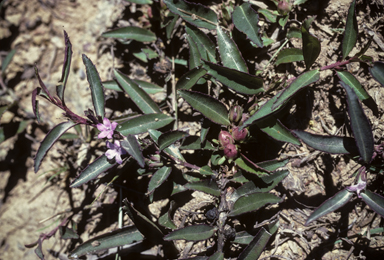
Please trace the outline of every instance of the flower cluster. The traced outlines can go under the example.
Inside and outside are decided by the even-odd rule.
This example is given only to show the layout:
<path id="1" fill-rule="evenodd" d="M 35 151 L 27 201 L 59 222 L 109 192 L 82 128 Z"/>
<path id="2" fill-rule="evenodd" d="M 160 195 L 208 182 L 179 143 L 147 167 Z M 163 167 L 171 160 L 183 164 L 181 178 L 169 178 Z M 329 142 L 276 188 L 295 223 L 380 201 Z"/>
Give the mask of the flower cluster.
<path id="1" fill-rule="evenodd" d="M 118 164 L 122 164 L 122 160 L 121 155 L 123 155 L 127 153 L 121 146 L 121 145 L 120 141 L 116 140 L 114 140 L 114 144 L 108 141 L 107 140 L 106 145 L 108 149 L 105 154 L 107 158 L 111 160 L 114 158 Z M 112 139 L 113 137 L 114 132 L 118 124 L 115 122 L 111 123 L 109 119 L 105 118 L 103 120 L 103 124 L 100 123 L 96 125 L 97 128 L 100 132 L 98 136 L 101 139 L 107 137 L 107 139 Z"/>

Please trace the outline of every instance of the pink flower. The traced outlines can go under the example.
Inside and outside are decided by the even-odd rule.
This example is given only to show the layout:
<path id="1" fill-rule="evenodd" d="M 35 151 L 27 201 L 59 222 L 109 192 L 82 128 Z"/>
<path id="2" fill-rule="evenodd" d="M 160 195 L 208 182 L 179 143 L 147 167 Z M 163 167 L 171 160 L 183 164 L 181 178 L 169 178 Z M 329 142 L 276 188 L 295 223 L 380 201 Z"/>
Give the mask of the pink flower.
<path id="1" fill-rule="evenodd" d="M 112 139 L 113 134 L 115 129 L 116 129 L 117 125 L 116 121 L 111 123 L 109 119 L 105 118 L 103 120 L 103 124 L 99 123 L 98 125 L 97 123 L 97 127 L 100 132 L 98 136 L 98 138 L 103 138 L 107 137 L 108 139 Z"/>
<path id="2" fill-rule="evenodd" d="M 357 184 L 347 187 L 348 190 L 351 191 L 356 191 L 359 198 L 361 198 L 360 193 L 364 188 L 365 190 L 366 184 L 366 182 L 364 181 L 362 181 Z"/>
<path id="3" fill-rule="evenodd" d="M 121 155 L 126 154 L 126 152 L 121 146 L 120 141 L 116 140 L 115 139 L 114 144 L 108 141 L 107 140 L 106 145 L 109 149 L 108 149 L 105 154 L 107 158 L 111 160 L 111 159 L 115 158 L 116 162 L 121 165 L 122 161 Z"/>

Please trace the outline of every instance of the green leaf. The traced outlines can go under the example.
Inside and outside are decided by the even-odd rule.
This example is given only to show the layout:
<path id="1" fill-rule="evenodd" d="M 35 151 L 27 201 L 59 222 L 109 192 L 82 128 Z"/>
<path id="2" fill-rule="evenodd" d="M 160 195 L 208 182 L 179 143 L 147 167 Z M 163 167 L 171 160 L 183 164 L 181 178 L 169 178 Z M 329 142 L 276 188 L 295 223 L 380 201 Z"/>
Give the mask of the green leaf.
<path id="1" fill-rule="evenodd" d="M 177 159 L 181 161 L 185 162 L 185 160 L 184 158 L 177 147 L 175 145 L 171 145 L 163 150 L 165 151 L 165 152 Z M 158 139 L 162 133 L 159 131 L 153 129 L 149 129 L 148 132 L 155 143 L 158 144 Z"/>
<path id="2" fill-rule="evenodd" d="M 276 110 L 280 108 L 284 104 L 288 102 L 293 95 L 303 88 L 319 80 L 320 76 L 319 70 L 317 68 L 316 70 L 308 71 L 302 74 L 298 77 L 280 94 L 278 94 L 278 97 L 271 109 Z"/>
<path id="3" fill-rule="evenodd" d="M 154 94 L 162 92 L 164 92 L 164 89 L 161 87 L 155 84 L 142 80 L 136 80 L 138 79 L 134 80 L 133 81 L 146 92 L 149 94 Z M 118 91 L 123 91 L 122 87 L 114 80 L 109 80 L 111 81 L 106 81 L 102 82 L 104 88 L 113 90 Z"/>
<path id="4" fill-rule="evenodd" d="M 280 198 L 275 195 L 268 193 L 251 193 L 253 194 L 248 194 L 239 198 L 235 203 L 232 210 L 229 214 L 230 217 L 238 216 L 239 215 L 250 212 L 255 211 L 260 208 L 266 205 L 267 204 L 272 204 L 281 202 L 281 198 Z"/>
<path id="5" fill-rule="evenodd" d="M 173 31 L 174 31 L 175 26 L 177 22 L 180 17 L 179 15 L 175 15 L 172 13 L 168 13 L 170 14 L 166 17 L 172 18 L 170 22 L 166 25 L 166 33 L 167 39 L 171 39 Z"/>
<path id="6" fill-rule="evenodd" d="M 86 167 L 75 180 L 71 183 L 70 187 L 73 188 L 81 186 L 81 185 L 86 183 L 93 179 L 94 179 L 99 175 L 115 165 L 117 163 L 110 163 L 105 155 L 102 155 Z"/>
<path id="7" fill-rule="evenodd" d="M 336 71 L 337 74 L 341 81 L 342 81 L 346 84 L 351 87 L 361 101 L 363 101 L 369 98 L 370 97 L 368 93 L 365 90 L 360 83 L 352 74 L 347 71 Z"/>
<path id="8" fill-rule="evenodd" d="M 257 163 L 256 162 L 257 166 L 258 166 L 268 171 L 274 171 L 279 168 L 284 166 L 288 163 L 289 159 L 285 159 L 287 160 L 273 160 L 265 161 Z"/>
<path id="9" fill-rule="evenodd" d="M 259 258 L 263 251 L 270 238 L 272 235 L 262 227 L 261 229 L 249 244 L 240 255 L 239 254 L 238 260 L 254 260 Z"/>
<path id="10" fill-rule="evenodd" d="M 350 115 L 351 126 L 356 142 L 360 155 L 364 161 L 364 162 L 368 163 L 372 160 L 372 156 L 374 151 L 374 141 L 371 127 L 368 119 L 364 113 L 363 109 L 361 105 L 358 100 L 357 96 L 353 90 L 346 84 L 342 81 L 340 81 L 341 85 L 343 86 L 346 91 L 347 95 L 348 107 L 349 117 Z"/>
<path id="11" fill-rule="evenodd" d="M 174 207 L 175 207 L 176 202 L 172 200 L 171 202 L 170 200 L 170 206 L 167 212 L 166 212 L 161 216 L 160 216 L 158 221 L 160 225 L 166 228 L 173 229 L 171 230 L 177 229 L 177 227 L 173 222 L 171 216 L 171 212 L 172 212 Z"/>
<path id="12" fill-rule="evenodd" d="M 189 134 L 185 132 L 181 131 L 169 131 L 171 132 L 167 132 L 159 136 L 158 141 L 159 149 L 162 150 L 167 147 L 179 140 L 186 138 Z"/>
<path id="13" fill-rule="evenodd" d="M 279 53 L 276 60 L 275 65 L 277 66 L 283 63 L 290 63 L 304 60 L 303 53 L 301 49 L 293 48 L 288 48 L 290 49 L 285 49 L 280 52 Z"/>
<path id="14" fill-rule="evenodd" d="M 133 243 L 142 241 L 144 238 L 142 234 L 138 230 L 134 225 L 129 227 L 125 227 L 121 229 L 98 236 L 82 244 L 77 247 L 70 253 L 69 257 L 72 258 L 77 259 L 82 256 L 96 253 L 110 248 L 128 245 Z"/>
<path id="15" fill-rule="evenodd" d="M 63 226 L 59 226 L 59 230 L 61 238 L 64 239 L 79 239 L 79 235 L 72 229 L 68 227 Z"/>
<path id="16" fill-rule="evenodd" d="M 269 117 L 256 121 L 255 124 L 265 133 L 273 138 L 278 141 L 284 142 L 288 142 L 296 145 L 300 145 L 300 141 L 287 129 L 285 127 L 275 116 L 269 116 Z"/>
<path id="17" fill-rule="evenodd" d="M 201 174 L 205 176 L 214 175 L 216 174 L 211 170 L 211 168 L 210 167 L 206 165 L 206 166 L 201 167 L 199 171 L 200 173 Z"/>
<path id="18" fill-rule="evenodd" d="M 338 209 L 347 203 L 352 197 L 354 193 L 353 192 L 349 192 L 347 189 L 343 189 L 343 190 L 337 193 L 332 197 L 328 199 L 324 202 L 317 208 L 312 213 L 307 220 L 305 224 L 306 225 L 307 225 L 313 221 L 321 217 Z"/>
<path id="19" fill-rule="evenodd" d="M 59 82 L 60 83 L 62 83 L 56 87 L 56 91 L 58 96 L 63 103 L 64 101 L 64 93 L 68 77 L 70 72 L 70 68 L 72 55 L 72 45 L 66 32 L 65 30 L 64 32 L 65 46 L 65 51 L 64 62 L 62 72 L 62 76 Z"/>
<path id="20" fill-rule="evenodd" d="M 263 47 L 263 44 L 261 39 L 259 35 L 259 29 L 258 25 L 259 19 L 258 15 L 251 7 L 249 3 L 245 3 L 240 6 L 236 7 L 232 15 L 233 22 L 237 29 L 245 34 L 246 34 L 247 38 L 249 39 L 259 47 Z"/>
<path id="21" fill-rule="evenodd" d="M 141 42 L 153 42 L 157 40 L 156 35 L 152 32 L 148 30 L 139 27 L 129 26 L 125 27 L 116 29 L 103 33 L 101 36 L 108 38 L 114 38 L 126 40 L 135 40 Z"/>
<path id="22" fill-rule="evenodd" d="M 245 161 L 242 157 L 238 157 L 235 161 L 236 165 L 240 168 L 246 171 L 247 172 L 252 173 L 258 176 L 259 177 L 269 174 L 267 172 L 263 171 L 263 170 L 256 167 L 246 160 Z"/>
<path id="23" fill-rule="evenodd" d="M 221 26 L 217 26 L 217 41 L 218 43 L 221 60 L 224 66 L 233 69 L 243 72 L 248 73 L 248 68 L 237 46 L 233 40 L 219 27 Z"/>
<path id="24" fill-rule="evenodd" d="M 363 200 L 370 208 L 383 217 L 384 217 L 384 197 L 381 196 L 368 190 L 365 190 L 365 192 L 360 193 L 360 195 Z"/>
<path id="25" fill-rule="evenodd" d="M 144 158 L 141 151 L 141 148 L 135 136 L 133 135 L 128 135 L 128 136 L 124 138 L 121 142 L 121 145 L 128 153 L 130 155 L 135 159 L 140 166 L 140 167 L 144 168 L 145 164 Z"/>
<path id="26" fill-rule="evenodd" d="M 277 171 L 269 175 L 261 176 L 261 179 L 268 185 L 265 187 L 260 188 L 260 187 L 256 185 L 256 182 L 259 186 L 261 184 L 257 181 L 249 181 L 235 190 L 235 191 L 231 196 L 230 200 L 235 203 L 240 197 L 255 193 L 265 193 L 270 191 L 275 187 L 284 179 L 285 179 L 289 172 L 288 170 L 284 170 L 282 171 Z"/>
<path id="27" fill-rule="evenodd" d="M 289 15 L 284 15 L 286 16 L 281 16 L 278 18 L 278 22 L 280 26 L 284 28 L 288 21 L 289 17 Z"/>
<path id="28" fill-rule="evenodd" d="M 276 23 L 278 15 L 279 15 L 277 11 L 272 11 L 274 12 L 267 10 L 269 9 L 263 9 L 261 8 L 257 11 L 264 16 L 267 20 L 268 21 L 272 23 Z"/>
<path id="29" fill-rule="evenodd" d="M 369 70 L 371 74 L 375 79 L 377 81 L 384 87 L 384 63 L 382 62 L 375 62 L 372 68 L 369 68 Z"/>
<path id="30" fill-rule="evenodd" d="M 309 18 L 304 22 L 303 22 L 301 30 L 302 31 L 303 51 L 303 55 L 306 68 L 308 71 L 312 65 L 316 60 L 319 55 L 321 50 L 321 46 L 319 40 L 315 37 L 309 33 L 309 30 L 310 24 L 313 20 L 313 18 Z"/>
<path id="31" fill-rule="evenodd" d="M 174 231 L 170 233 L 164 237 L 164 240 L 180 240 L 195 241 L 199 241 L 208 239 L 213 236 L 217 229 L 217 227 L 213 227 L 208 225 L 191 225 L 193 226 L 188 226 Z"/>
<path id="32" fill-rule="evenodd" d="M 192 107 L 202 113 L 206 117 L 212 121 L 218 124 L 225 125 L 229 125 L 230 123 L 228 119 L 228 112 L 226 107 L 219 101 L 210 96 L 198 92 L 183 90 L 179 90 L 180 96 L 186 100 Z"/>
<path id="33" fill-rule="evenodd" d="M 204 180 L 197 182 L 191 182 L 184 185 L 185 188 L 200 191 L 209 194 L 210 194 L 217 197 L 220 196 L 220 190 L 217 185 L 216 182 L 209 179 L 205 180 Z"/>
<path id="34" fill-rule="evenodd" d="M 162 232 L 157 225 L 140 212 L 134 208 L 132 204 L 127 201 L 129 200 L 125 199 L 124 198 L 123 202 L 125 206 L 124 208 L 126 211 L 129 217 L 134 223 L 138 229 L 144 236 L 146 238 L 155 243 L 164 243 L 163 238 L 164 236 Z"/>
<path id="35" fill-rule="evenodd" d="M 225 253 L 218 251 L 216 252 L 207 259 L 209 260 L 224 260 L 224 254 Z"/>
<path id="36" fill-rule="evenodd" d="M 82 56 L 83 62 L 86 67 L 87 80 L 88 80 L 90 86 L 92 97 L 92 99 L 96 115 L 101 117 L 104 118 L 105 108 L 105 101 L 103 85 L 101 83 L 100 77 L 97 71 L 95 66 L 89 58 L 84 54 Z"/>
<path id="37" fill-rule="evenodd" d="M 189 136 L 184 140 L 183 145 L 179 148 L 182 150 L 216 150 L 217 148 L 212 145 L 209 141 L 201 142 L 201 138 L 198 137 L 200 136 Z"/>
<path id="38" fill-rule="evenodd" d="M 241 231 L 237 233 L 236 232 L 236 236 L 234 241 L 232 242 L 235 243 L 240 244 L 247 245 L 253 240 L 254 236 L 245 231 Z"/>
<path id="39" fill-rule="evenodd" d="M 156 171 L 153 175 L 148 185 L 148 194 L 152 193 L 155 189 L 159 187 L 168 177 L 170 174 L 172 170 L 172 168 L 171 167 L 163 166 L 163 167 Z"/>
<path id="40" fill-rule="evenodd" d="M 191 37 L 198 47 L 201 57 L 205 60 L 209 60 L 212 62 L 217 63 L 216 56 L 216 47 L 215 45 L 210 39 L 207 35 L 200 30 L 198 28 L 186 25 L 185 29 L 188 35 Z"/>
<path id="41" fill-rule="evenodd" d="M 201 57 L 199 49 L 197 45 L 187 33 L 186 38 L 189 45 L 189 70 L 190 70 L 197 67 L 201 64 Z"/>
<path id="42" fill-rule="evenodd" d="M 296 27 L 290 27 L 288 30 L 287 34 L 287 38 L 289 39 L 294 38 L 302 38 L 302 36 L 301 29 Z"/>
<path id="43" fill-rule="evenodd" d="M 177 90 L 181 89 L 185 89 L 187 90 L 192 88 L 198 81 L 201 77 L 203 77 L 207 73 L 205 69 L 197 67 L 191 70 L 190 70 L 186 73 L 178 80 L 176 84 L 176 88 Z"/>
<path id="44" fill-rule="evenodd" d="M 252 95 L 257 94 L 264 91 L 263 86 L 263 79 L 243 72 L 225 67 L 212 63 L 206 61 L 202 61 L 204 62 L 203 67 L 207 72 L 209 74 L 228 87 L 240 93 Z"/>
<path id="45" fill-rule="evenodd" d="M 157 113 L 161 113 L 161 111 L 157 105 L 144 90 L 139 87 L 133 80 L 129 79 L 129 77 L 120 72 L 116 70 L 114 70 L 114 74 L 116 78 L 117 81 L 124 91 L 129 95 L 132 100 L 143 113 L 148 114 Z"/>
<path id="46" fill-rule="evenodd" d="M 145 48 L 141 49 L 141 52 L 139 52 L 133 53 L 134 56 L 139 59 L 143 61 L 144 62 L 149 62 L 147 61 L 158 57 L 160 56 L 156 52 L 149 48 Z"/>
<path id="47" fill-rule="evenodd" d="M 269 100 L 263 105 L 249 118 L 244 122 L 241 128 L 244 128 L 252 124 L 253 124 L 259 120 L 266 118 L 266 117 L 271 115 L 281 108 L 281 107 L 273 109 L 272 108 L 274 105 L 277 99 L 281 94 L 284 91 L 282 91 L 278 93 L 273 97 Z"/>
<path id="48" fill-rule="evenodd" d="M 119 125 L 118 126 L 116 130 L 120 132 L 123 136 L 126 136 L 130 134 L 134 135 L 146 132 L 149 129 L 158 129 L 167 125 L 171 123 L 171 122 L 175 120 L 171 117 L 167 115 L 161 113 L 157 113 L 155 114 L 151 114 L 141 115 L 131 119 Z"/>
<path id="49" fill-rule="evenodd" d="M 209 29 L 215 29 L 218 22 L 216 13 L 210 9 L 202 5 L 198 4 L 191 3 L 181 0 L 164 0 L 163 2 L 165 3 L 171 12 L 178 15 L 183 19 L 191 24 L 195 25 L 195 26 L 204 28 Z"/>
<path id="50" fill-rule="evenodd" d="M 10 51 L 7 55 L 2 62 L 2 76 L 6 75 L 5 74 L 5 71 L 13 58 L 14 54 L 15 56 L 16 50 L 17 49 L 14 49 Z"/>
<path id="51" fill-rule="evenodd" d="M 77 123 L 75 123 L 71 121 L 67 121 L 59 124 L 54 127 L 50 132 L 48 132 L 44 139 L 41 143 L 39 148 L 34 159 L 35 163 L 34 164 L 34 169 L 35 173 L 38 171 L 42 161 L 49 150 L 53 145 L 60 137 L 63 134 L 69 129 L 75 125 Z"/>
<path id="52" fill-rule="evenodd" d="M 357 147 L 354 138 L 349 137 L 335 136 L 329 136 L 317 135 L 309 133 L 304 131 L 298 130 L 293 130 L 292 132 L 306 144 L 314 149 L 334 154 L 358 154 Z"/>
<path id="53" fill-rule="evenodd" d="M 299 5 L 304 3 L 308 1 L 309 0 L 294 0 L 296 1 L 292 4 L 295 5 Z"/>
<path id="54" fill-rule="evenodd" d="M 347 57 L 350 52 L 354 47 L 357 41 L 358 27 L 355 9 L 356 1 L 357 0 L 353 0 L 350 6 L 348 13 L 346 25 L 342 44 L 342 58 L 343 60 Z"/>

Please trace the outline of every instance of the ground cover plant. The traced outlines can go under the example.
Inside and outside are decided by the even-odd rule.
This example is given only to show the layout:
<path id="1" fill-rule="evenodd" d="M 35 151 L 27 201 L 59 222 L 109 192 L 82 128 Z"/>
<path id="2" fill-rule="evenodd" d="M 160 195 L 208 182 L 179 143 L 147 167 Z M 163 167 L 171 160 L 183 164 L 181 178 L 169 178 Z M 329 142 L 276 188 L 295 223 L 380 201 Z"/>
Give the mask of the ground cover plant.
<path id="1" fill-rule="evenodd" d="M 68 256 L 75 259 L 98 253 L 117 248 L 116 257 L 135 257 L 152 247 L 156 247 L 155 257 L 166 259 L 236 259 L 281 258 L 276 251 L 282 237 L 287 241 L 305 240 L 302 233 L 292 231 L 284 221 L 284 209 L 298 199 L 280 183 L 292 176 L 288 163 L 300 167 L 304 160 L 298 162 L 292 155 L 283 157 L 277 152 L 282 149 L 297 150 L 304 145 L 327 155 L 330 162 L 341 157 L 355 164 L 345 181 L 316 208 L 310 211 L 300 202 L 302 223 L 311 231 L 323 226 L 322 219 L 350 204 L 364 203 L 377 214 L 376 223 L 370 222 L 371 229 L 354 233 L 358 239 L 351 242 L 354 237 L 346 234 L 349 224 L 345 217 L 340 219 L 338 228 L 348 226 L 338 234 L 333 244 L 347 242 L 355 243 L 350 252 L 359 255 L 354 246 L 361 247 L 359 240 L 367 240 L 383 231 L 384 202 L 382 184 L 383 146 L 380 139 L 375 139 L 367 113 L 380 114 L 378 106 L 348 67 L 356 64 L 378 83 L 384 86 L 384 64 L 365 53 L 372 47 L 373 38 L 361 40 L 360 49 L 355 50 L 360 35 L 356 14 L 356 0 L 349 3 L 345 23 L 339 36 L 340 46 L 334 50 L 337 59 L 324 66 L 318 66 L 317 62 L 323 46 L 320 40 L 311 33 L 317 16 L 292 17 L 292 10 L 301 8 L 307 1 L 232 2 L 211 5 L 178 0 L 158 1 L 130 1 L 141 7 L 142 16 L 138 18 L 146 27 L 125 26 L 102 33 L 101 37 L 114 39 L 117 48 L 116 57 L 128 48 L 134 57 L 156 73 L 165 87 L 129 77 L 126 67 L 111 68 L 111 80 L 101 79 L 93 61 L 83 54 L 81 58 L 90 90 L 92 105 L 81 114 L 74 112 L 73 107 L 66 99 L 66 89 L 73 59 L 71 36 L 64 31 L 65 50 L 61 78 L 54 91 L 50 90 L 41 78 L 36 65 L 35 72 L 39 85 L 31 94 L 33 112 L 39 122 L 41 102 L 47 102 L 61 110 L 64 121 L 51 128 L 39 145 L 34 160 L 34 171 L 37 172 L 56 142 L 78 140 L 78 145 L 86 145 L 88 156 L 76 167 L 70 166 L 72 174 L 68 189 L 84 189 L 91 194 L 102 184 L 117 191 L 121 195 L 108 206 L 119 208 L 119 229 L 74 245 Z M 334 82 L 336 95 L 341 104 L 331 111 L 342 116 L 341 133 L 329 131 L 329 135 L 303 130 L 312 122 L 301 119 L 307 110 L 311 111 L 316 102 L 311 97 L 313 93 L 323 91 L 321 83 L 332 78 Z M 59 231 L 63 239 L 79 239 L 79 233 L 75 217 L 93 206 L 94 202 L 60 214 L 60 222 L 48 233 L 42 233 L 36 242 L 29 244 L 40 258 L 44 259 L 43 242 Z M 314 247 L 300 244 L 309 257 L 317 255 Z M 283 75 L 270 77 L 269 67 L 284 71 Z M 258 57 L 264 54 L 269 55 L 267 62 L 261 63 Z M 129 225 L 123 227 L 123 211 L 128 217 Z M 151 209 L 154 204 L 157 209 L 156 215 Z"/>

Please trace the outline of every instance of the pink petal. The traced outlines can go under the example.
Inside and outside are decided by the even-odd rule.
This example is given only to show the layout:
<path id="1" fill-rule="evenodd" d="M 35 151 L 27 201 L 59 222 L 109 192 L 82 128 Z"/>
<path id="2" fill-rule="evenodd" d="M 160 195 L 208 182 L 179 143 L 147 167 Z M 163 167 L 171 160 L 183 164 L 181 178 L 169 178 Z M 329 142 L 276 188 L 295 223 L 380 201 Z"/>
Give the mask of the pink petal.
<path id="1" fill-rule="evenodd" d="M 114 150 L 115 149 L 115 145 L 112 143 L 108 141 L 106 141 L 106 144 L 107 148 Z"/>
<path id="2" fill-rule="evenodd" d="M 117 154 L 118 153 L 114 150 L 107 150 L 105 154 L 108 159 L 113 159 Z"/>
<path id="3" fill-rule="evenodd" d="M 106 128 L 105 125 L 99 123 L 98 125 L 97 123 L 97 129 L 100 131 L 104 131 L 108 129 Z"/>
<path id="4" fill-rule="evenodd" d="M 111 126 L 111 130 L 113 130 L 113 132 L 116 128 L 118 124 L 117 122 L 112 122 Z"/>
<path id="5" fill-rule="evenodd" d="M 98 136 L 99 139 L 105 138 L 108 134 L 109 133 L 105 131 L 101 131 Z"/>
<path id="6" fill-rule="evenodd" d="M 122 159 L 120 155 L 121 154 L 116 154 L 115 159 L 118 164 L 122 164 Z"/>
<path id="7" fill-rule="evenodd" d="M 113 133 L 113 131 L 107 131 L 106 133 L 108 134 L 106 134 L 108 139 L 112 139 Z"/>
<path id="8" fill-rule="evenodd" d="M 109 119 L 105 118 L 103 119 L 103 123 L 106 127 L 110 128 L 111 123 L 110 123 Z"/>

